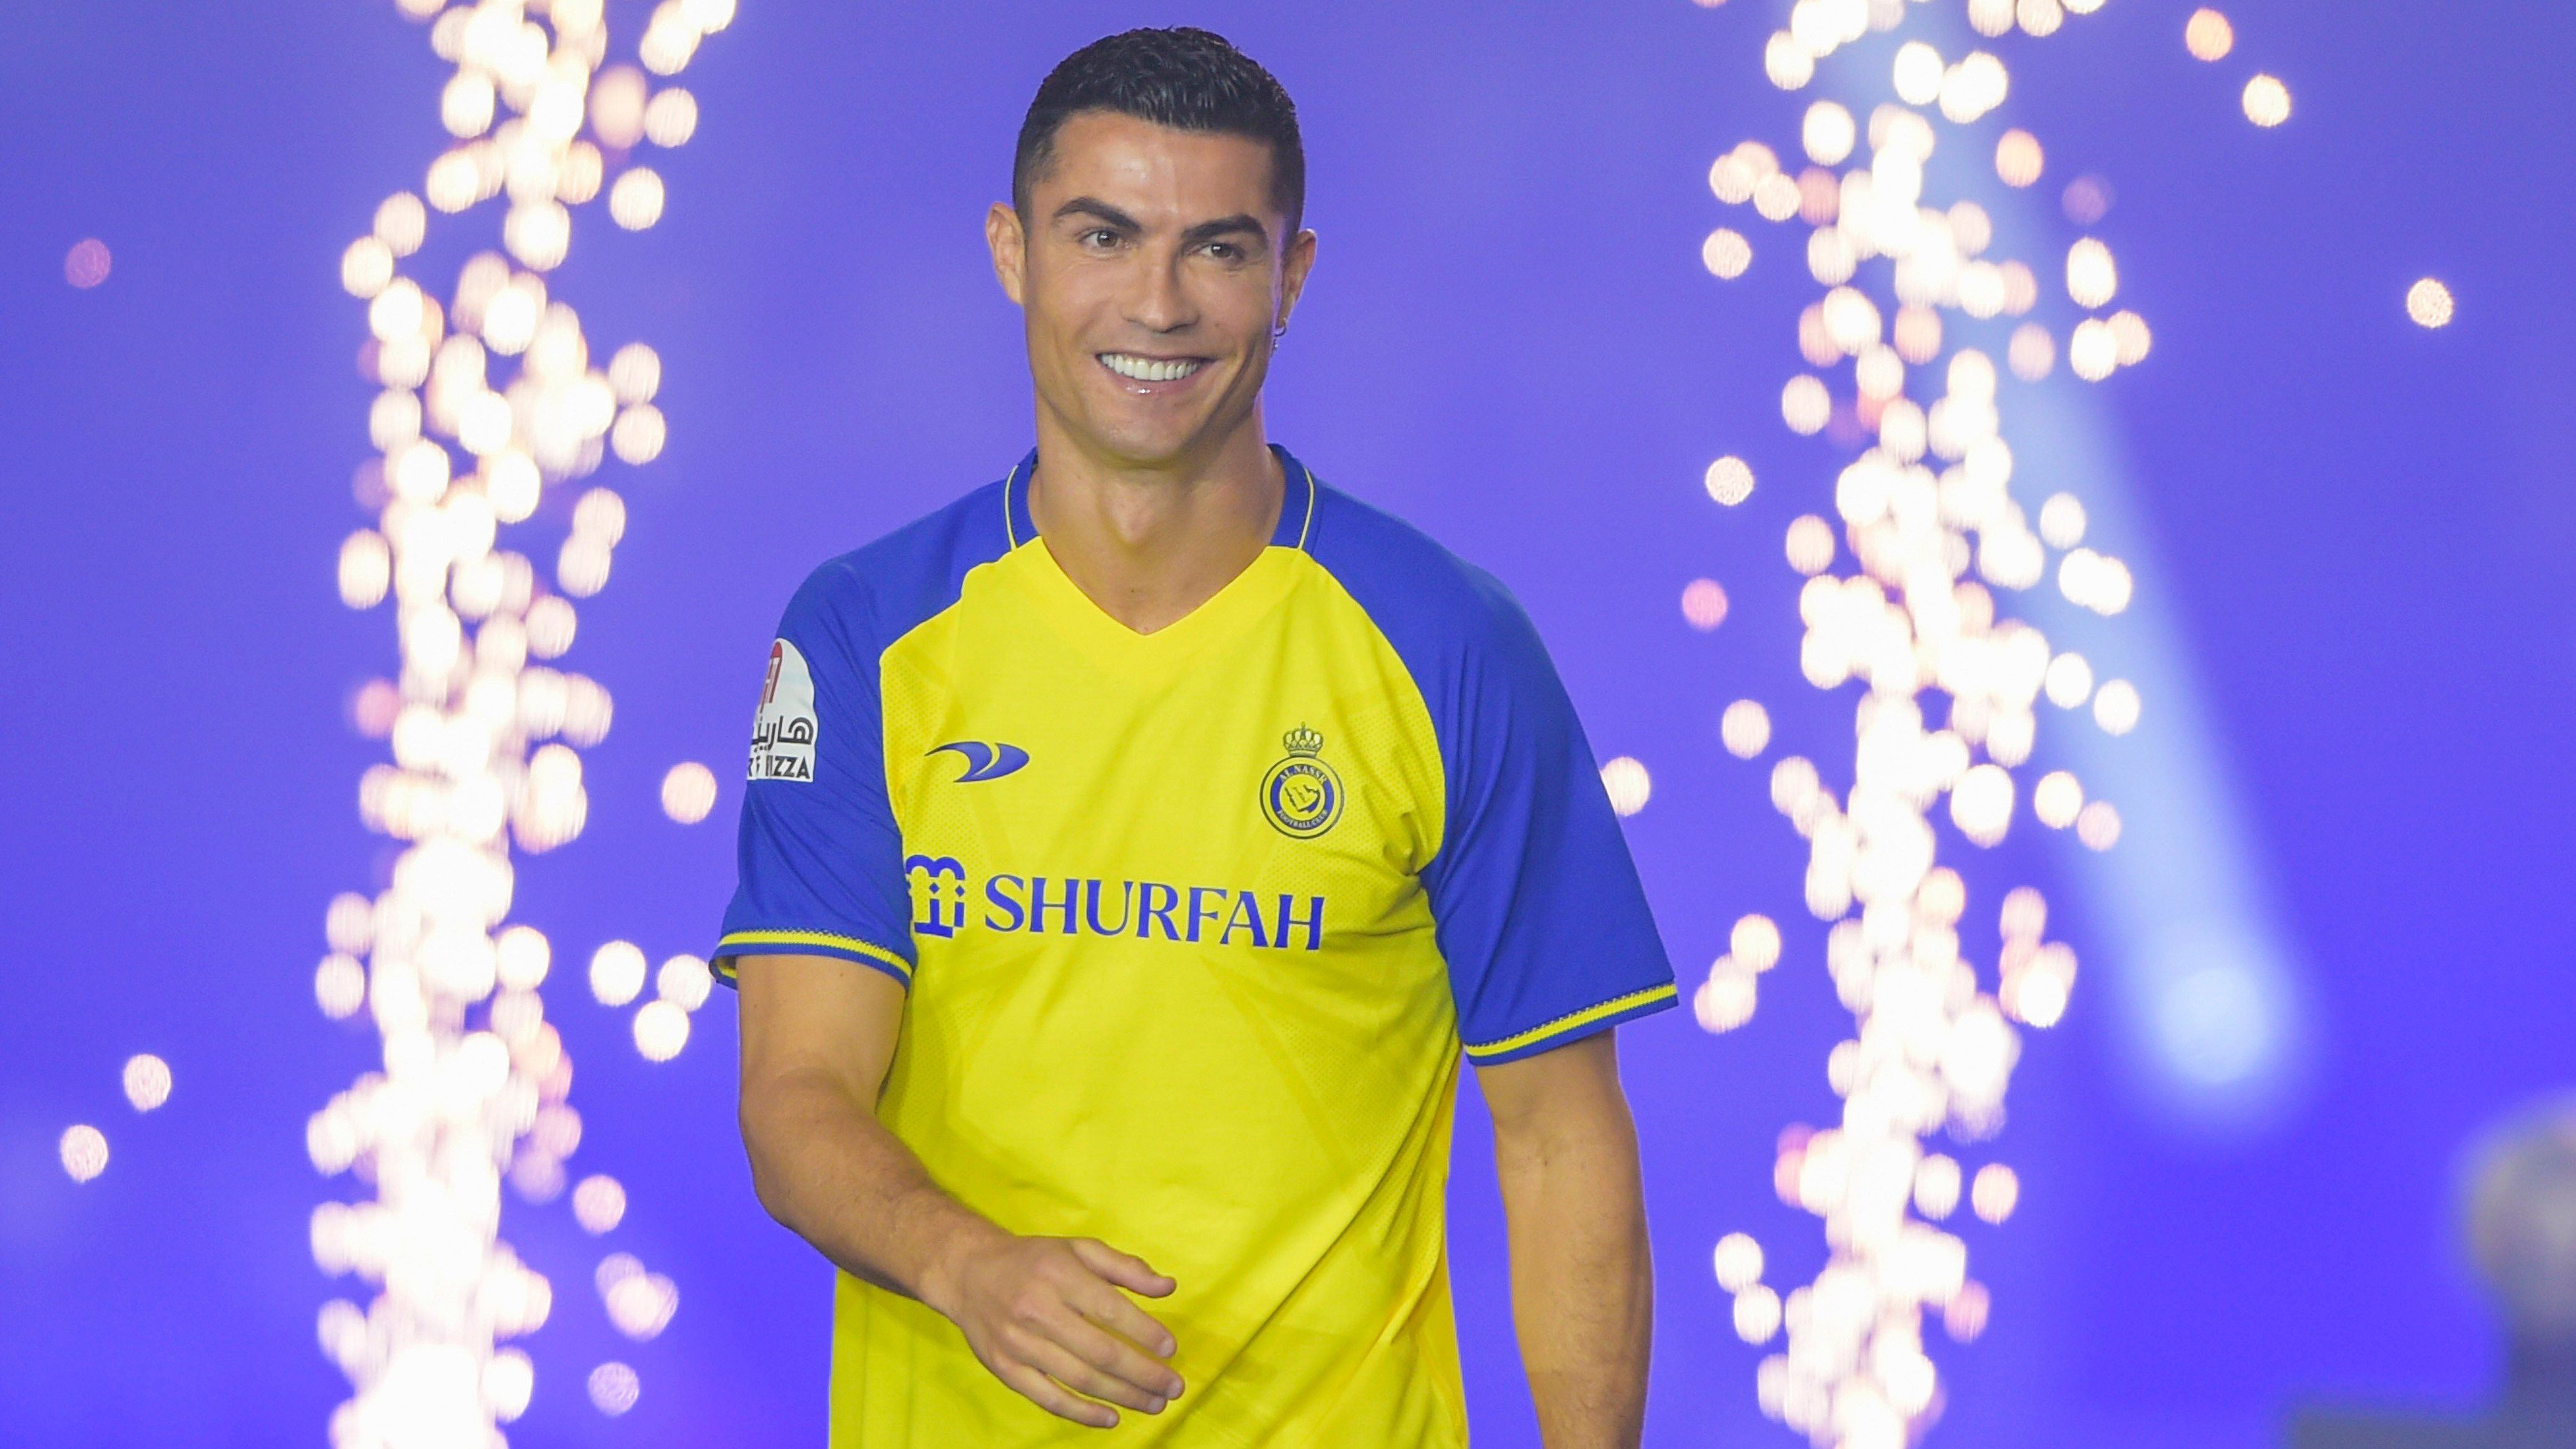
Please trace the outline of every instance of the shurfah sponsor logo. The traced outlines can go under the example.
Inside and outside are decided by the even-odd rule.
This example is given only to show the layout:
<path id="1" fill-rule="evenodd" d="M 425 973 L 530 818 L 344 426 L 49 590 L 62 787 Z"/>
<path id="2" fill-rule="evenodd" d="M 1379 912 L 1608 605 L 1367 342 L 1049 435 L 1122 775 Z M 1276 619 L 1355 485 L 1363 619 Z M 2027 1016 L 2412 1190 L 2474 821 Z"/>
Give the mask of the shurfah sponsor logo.
<path id="1" fill-rule="evenodd" d="M 993 873 L 976 883 L 963 863 L 951 856 L 912 855 L 904 863 L 912 891 L 912 926 L 917 935 L 947 939 L 978 929 L 1005 934 L 1117 937 L 1214 947 L 1320 951 L 1324 939 L 1326 898 L 1161 882 Z"/>
<path id="2" fill-rule="evenodd" d="M 781 638 L 773 643 L 749 756 L 748 779 L 812 782 L 818 737 L 813 682 L 805 659 L 793 643 Z"/>

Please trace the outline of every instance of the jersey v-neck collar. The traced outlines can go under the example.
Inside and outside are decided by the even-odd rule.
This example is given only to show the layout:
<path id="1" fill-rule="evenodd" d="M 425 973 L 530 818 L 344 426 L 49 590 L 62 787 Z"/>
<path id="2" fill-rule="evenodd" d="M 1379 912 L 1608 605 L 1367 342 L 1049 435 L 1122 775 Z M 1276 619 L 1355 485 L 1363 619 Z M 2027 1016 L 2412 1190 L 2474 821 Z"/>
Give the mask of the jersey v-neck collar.
<path id="1" fill-rule="evenodd" d="M 1280 515 L 1269 546 L 1305 550 L 1318 506 L 1319 485 L 1304 465 L 1279 444 L 1268 445 L 1283 467 L 1287 479 Z M 1002 484 L 1007 544 L 1014 551 L 1040 537 L 1029 504 L 1029 490 L 1039 455 L 1033 447 L 1012 469 Z"/>

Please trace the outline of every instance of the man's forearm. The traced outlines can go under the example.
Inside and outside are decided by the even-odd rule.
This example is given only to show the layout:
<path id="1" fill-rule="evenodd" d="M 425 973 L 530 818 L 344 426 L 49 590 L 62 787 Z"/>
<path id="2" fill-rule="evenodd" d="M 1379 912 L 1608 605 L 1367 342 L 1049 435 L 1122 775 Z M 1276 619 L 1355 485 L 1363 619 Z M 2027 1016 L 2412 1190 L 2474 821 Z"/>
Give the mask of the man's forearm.
<path id="1" fill-rule="evenodd" d="M 1634 1136 L 1625 1104 L 1614 1096 L 1594 1109 L 1518 1125 L 1497 1123 L 1497 1161 L 1509 1226 L 1514 1314 L 1523 1357 L 1546 1449 L 1633 1449 L 1641 1438 L 1652 1320 L 1651 1268 Z"/>
<path id="2" fill-rule="evenodd" d="M 839 1084 L 821 1076 L 791 1076 L 767 1083 L 757 1097 L 745 1096 L 743 1126 L 758 1196 L 771 1214 L 851 1275 L 945 1311 L 949 1284 L 963 1255 L 1010 1236 L 1006 1231 L 959 1203 L 938 1186 L 914 1154 Z"/>

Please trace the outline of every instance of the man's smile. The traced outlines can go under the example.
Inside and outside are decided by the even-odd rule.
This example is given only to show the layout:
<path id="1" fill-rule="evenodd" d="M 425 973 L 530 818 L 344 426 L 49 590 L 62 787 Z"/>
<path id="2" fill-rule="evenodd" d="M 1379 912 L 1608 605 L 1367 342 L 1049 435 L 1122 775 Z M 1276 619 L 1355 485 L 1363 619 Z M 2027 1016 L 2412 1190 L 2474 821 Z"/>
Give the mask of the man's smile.
<path id="1" fill-rule="evenodd" d="M 1192 375 L 1206 366 L 1209 360 L 1204 358 L 1182 358 L 1160 359 L 1131 354 L 1110 352 L 1096 354 L 1097 360 L 1110 371 L 1124 378 L 1136 381 L 1154 383 L 1177 381 Z"/>

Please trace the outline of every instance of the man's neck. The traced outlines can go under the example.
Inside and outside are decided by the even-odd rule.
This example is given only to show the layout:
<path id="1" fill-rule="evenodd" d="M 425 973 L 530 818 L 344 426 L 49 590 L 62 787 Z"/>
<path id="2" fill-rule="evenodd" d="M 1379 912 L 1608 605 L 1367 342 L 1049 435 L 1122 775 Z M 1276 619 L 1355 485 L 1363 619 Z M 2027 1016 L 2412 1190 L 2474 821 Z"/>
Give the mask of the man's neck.
<path id="1" fill-rule="evenodd" d="M 1152 634 L 1193 612 L 1256 561 L 1274 534 L 1285 494 L 1284 468 L 1267 447 L 1258 410 L 1205 458 L 1168 468 L 1140 469 L 1120 466 L 1078 446 L 1065 428 L 1041 411 L 1038 423 L 1040 464 L 1030 487 L 1029 506 L 1043 543 L 1064 573 L 1105 613 L 1140 634 Z"/>

